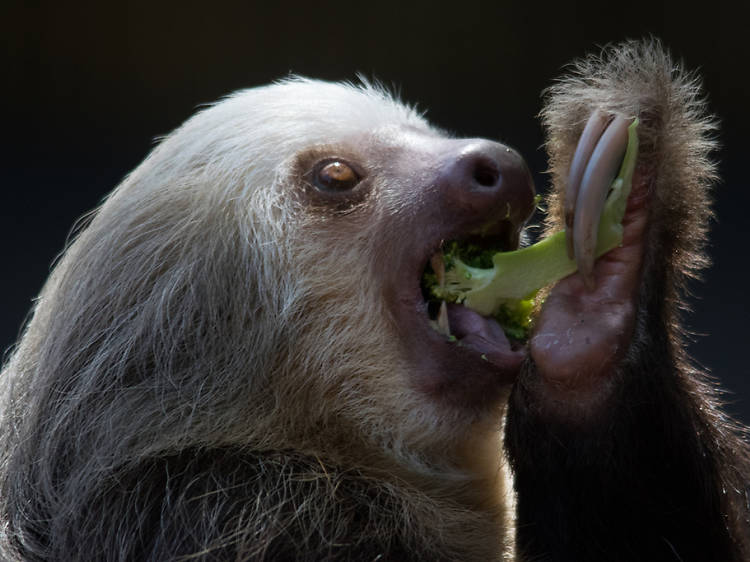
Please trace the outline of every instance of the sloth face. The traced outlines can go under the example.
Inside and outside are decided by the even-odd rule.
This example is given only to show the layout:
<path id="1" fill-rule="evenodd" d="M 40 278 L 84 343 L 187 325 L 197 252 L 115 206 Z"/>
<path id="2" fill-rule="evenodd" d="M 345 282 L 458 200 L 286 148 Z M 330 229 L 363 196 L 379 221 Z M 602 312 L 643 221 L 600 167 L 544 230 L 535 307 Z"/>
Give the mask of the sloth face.
<path id="1" fill-rule="evenodd" d="M 168 137 L 118 187 L 67 251 L 45 289 L 38 316 L 56 349 L 66 350 L 67 381 L 90 388 L 122 386 L 136 405 L 158 404 L 153 423 L 135 428 L 131 442 L 160 443 L 166 426 L 198 442 L 274 443 L 274 447 L 304 447 L 322 441 L 326 451 L 348 448 L 334 444 L 354 439 L 423 451 L 432 446 L 440 458 L 449 434 L 462 443 L 475 420 L 484 420 L 496 434 L 504 394 L 518 371 L 524 352 L 513 347 L 495 323 L 457 305 L 447 310 L 453 338 L 435 331 L 435 316 L 419 287 L 423 272 L 445 241 L 466 240 L 500 249 L 514 249 L 533 206 L 533 185 L 523 160 L 506 146 L 480 139 L 455 139 L 433 128 L 413 110 L 374 88 L 296 80 L 238 93 L 193 117 Z M 109 393 L 93 392 L 91 411 L 125 410 L 122 397 L 109 403 Z"/>
<path id="2" fill-rule="evenodd" d="M 516 377 L 525 352 L 510 342 L 497 322 L 456 304 L 439 313 L 446 315 L 452 331 L 449 336 L 436 329 L 437 310 L 428 303 L 419 284 L 425 269 L 447 241 L 464 241 L 483 248 L 506 251 L 518 248 L 521 231 L 534 206 L 534 188 L 529 171 L 520 155 L 506 146 L 483 139 L 453 139 L 427 127 L 416 127 L 407 123 L 391 123 L 299 152 L 292 163 L 289 182 L 295 185 L 305 214 L 312 216 L 307 236 L 324 241 L 328 252 L 342 256 L 354 251 L 371 264 L 366 272 L 360 266 L 358 284 L 376 290 L 392 323 L 391 345 L 408 361 L 408 384 L 437 403 L 473 409 L 496 404 L 509 383 Z"/>

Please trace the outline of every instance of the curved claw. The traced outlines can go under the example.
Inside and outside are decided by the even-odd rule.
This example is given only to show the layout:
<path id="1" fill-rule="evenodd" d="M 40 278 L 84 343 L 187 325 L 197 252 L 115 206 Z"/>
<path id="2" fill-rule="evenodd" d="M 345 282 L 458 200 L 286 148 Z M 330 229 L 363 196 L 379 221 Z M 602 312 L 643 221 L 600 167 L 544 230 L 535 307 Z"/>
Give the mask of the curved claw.
<path id="1" fill-rule="evenodd" d="M 575 210 L 579 191 L 584 172 L 596 145 L 611 119 L 611 116 L 597 108 L 589 118 L 580 137 L 571 165 L 565 192 L 564 207 L 564 214 L 566 233 L 566 246 L 569 259 L 573 259 L 574 255 L 573 233 Z"/>
<path id="2" fill-rule="evenodd" d="M 573 246 L 578 267 L 587 288 L 594 289 L 593 269 L 600 218 L 607 195 L 620 167 L 628 142 L 628 127 L 633 120 L 617 115 L 604 131 L 594 149 L 584 171 L 575 206 L 575 214 L 573 228 Z"/>

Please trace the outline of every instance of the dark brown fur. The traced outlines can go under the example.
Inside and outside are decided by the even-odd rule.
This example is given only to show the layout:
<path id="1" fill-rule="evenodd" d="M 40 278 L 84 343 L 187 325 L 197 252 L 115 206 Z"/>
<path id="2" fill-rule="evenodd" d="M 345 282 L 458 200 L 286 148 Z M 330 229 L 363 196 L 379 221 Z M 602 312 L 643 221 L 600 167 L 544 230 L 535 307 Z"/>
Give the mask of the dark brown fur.
<path id="1" fill-rule="evenodd" d="M 554 182 L 562 188 L 578 135 L 592 107 L 640 118 L 639 135 L 641 142 L 637 177 L 645 190 L 641 195 L 649 209 L 640 288 L 636 297 L 636 330 L 619 366 L 597 385 L 597 404 L 582 412 L 577 404 L 568 404 L 564 413 L 545 398 L 546 379 L 529 363 L 511 397 L 506 442 L 512 456 L 519 502 L 519 551 L 533 560 L 745 560 L 750 557 L 747 500 L 749 467 L 745 432 L 722 413 L 716 388 L 689 360 L 680 321 L 688 281 L 708 262 L 703 250 L 710 211 L 710 189 L 716 178 L 712 160 L 714 122 L 707 118 L 697 78 L 676 68 L 657 42 L 616 45 L 575 65 L 570 76 L 549 89 L 544 117 Z M 560 197 L 551 202 L 550 228 L 555 230 L 561 222 Z"/>

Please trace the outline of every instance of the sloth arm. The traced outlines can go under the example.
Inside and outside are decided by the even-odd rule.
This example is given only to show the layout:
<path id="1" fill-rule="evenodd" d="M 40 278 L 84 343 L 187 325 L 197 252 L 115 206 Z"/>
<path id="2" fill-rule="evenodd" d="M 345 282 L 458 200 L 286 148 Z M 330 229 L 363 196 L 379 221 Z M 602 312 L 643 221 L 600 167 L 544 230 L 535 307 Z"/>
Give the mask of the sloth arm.
<path id="1" fill-rule="evenodd" d="M 686 356 L 679 311 L 686 278 L 702 260 L 702 240 L 709 215 L 706 192 L 711 174 L 705 121 L 696 110 L 702 108 L 693 91 L 687 92 L 680 76 L 671 77 L 672 96 L 650 91 L 647 84 L 633 86 L 634 94 L 616 95 L 625 73 L 631 82 L 638 72 L 626 68 L 622 54 L 610 53 L 609 59 L 595 60 L 575 77 L 553 90 L 545 115 L 552 140 L 548 144 L 558 187 L 563 183 L 581 128 L 596 106 L 581 107 L 601 100 L 611 114 L 640 117 L 641 148 L 625 217 L 623 244 L 597 261 L 587 275 L 576 273 L 557 284 L 547 296 L 530 341 L 530 356 L 510 397 L 505 441 L 514 472 L 518 500 L 517 549 L 522 560 L 744 560 L 750 557 L 747 508 L 748 454 L 741 430 L 722 412 L 714 389 Z M 552 197 L 553 228 L 574 223 L 562 203 L 564 194 Z M 627 53 L 648 71 L 653 61 L 637 47 Z M 682 107 L 673 107 L 678 94 L 683 96 Z"/>

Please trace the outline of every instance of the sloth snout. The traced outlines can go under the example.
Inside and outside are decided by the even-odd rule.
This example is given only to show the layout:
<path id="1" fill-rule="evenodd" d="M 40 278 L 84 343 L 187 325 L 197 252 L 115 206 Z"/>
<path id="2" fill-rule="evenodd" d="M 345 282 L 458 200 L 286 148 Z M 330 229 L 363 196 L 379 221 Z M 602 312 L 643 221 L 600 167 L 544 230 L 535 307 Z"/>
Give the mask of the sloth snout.
<path id="1" fill-rule="evenodd" d="M 453 155 L 448 155 L 437 186 L 444 196 L 448 205 L 462 211 L 481 214 L 492 214 L 497 220 L 505 220 L 518 225 L 524 224 L 533 211 L 535 190 L 533 180 L 525 161 L 518 152 L 502 144 L 486 140 L 475 140 L 461 141 Z"/>

